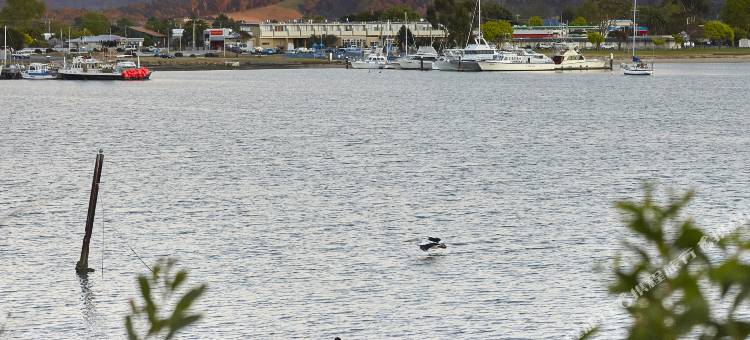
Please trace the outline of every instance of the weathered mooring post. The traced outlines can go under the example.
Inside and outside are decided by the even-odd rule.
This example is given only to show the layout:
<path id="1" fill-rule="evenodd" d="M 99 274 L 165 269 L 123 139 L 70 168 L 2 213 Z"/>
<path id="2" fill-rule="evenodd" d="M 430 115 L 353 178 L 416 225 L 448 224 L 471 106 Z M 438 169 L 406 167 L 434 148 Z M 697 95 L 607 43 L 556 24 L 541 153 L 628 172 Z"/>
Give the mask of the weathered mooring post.
<path id="1" fill-rule="evenodd" d="M 89 245 L 92 234 L 96 207 L 98 195 L 99 186 L 101 175 L 104 155 L 102 150 L 100 149 L 96 159 L 94 175 L 91 190 L 85 229 L 85 233 L 80 258 L 76 265 L 76 272 L 79 274 L 84 274 L 95 270 L 88 268 Z"/>

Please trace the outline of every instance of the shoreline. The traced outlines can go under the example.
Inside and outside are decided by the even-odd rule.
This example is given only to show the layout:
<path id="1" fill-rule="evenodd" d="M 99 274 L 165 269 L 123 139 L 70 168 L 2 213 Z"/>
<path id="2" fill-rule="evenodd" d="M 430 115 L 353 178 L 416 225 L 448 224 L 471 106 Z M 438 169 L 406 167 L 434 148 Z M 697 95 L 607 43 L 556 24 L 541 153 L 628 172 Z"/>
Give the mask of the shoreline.
<path id="1" fill-rule="evenodd" d="M 345 68 L 344 62 L 322 63 L 304 63 L 289 61 L 291 62 L 249 63 L 240 62 L 238 67 L 231 66 L 230 62 L 225 63 L 181 63 L 177 62 L 157 63 L 142 62 L 144 66 L 154 71 L 164 72 L 181 71 L 206 71 L 229 70 L 272 70 L 276 69 L 280 70 L 303 69 L 341 69 Z M 731 64 L 734 63 L 750 63 L 750 56 L 734 57 L 681 57 L 677 58 L 671 57 L 659 57 L 651 58 L 643 55 L 642 59 L 647 62 L 664 63 L 678 64 L 697 63 Z M 629 59 L 615 57 L 613 64 L 617 65 L 630 62 Z M 599 56 L 592 56 L 592 58 L 602 58 Z"/>
<path id="2" fill-rule="evenodd" d="M 143 66 L 148 68 L 153 71 L 165 72 L 180 71 L 206 71 L 229 70 L 259 70 L 282 69 L 324 69 L 345 68 L 345 65 L 341 64 L 312 64 L 290 63 L 286 64 L 280 63 L 268 63 L 246 64 L 241 63 L 239 67 L 235 67 L 228 64 L 211 64 L 205 65 L 183 64 L 155 64 L 143 63 Z"/>
<path id="3" fill-rule="evenodd" d="M 183 57 L 171 59 L 165 59 L 154 57 L 142 57 L 141 60 L 142 65 L 155 71 L 189 71 L 212 70 L 250 70 L 273 69 L 294 69 L 317 68 L 343 68 L 346 66 L 343 61 L 331 61 L 318 59 L 286 58 L 282 56 L 258 57 L 253 57 L 241 56 L 232 58 L 217 57 L 209 58 L 201 57 L 197 58 L 189 57 Z"/>

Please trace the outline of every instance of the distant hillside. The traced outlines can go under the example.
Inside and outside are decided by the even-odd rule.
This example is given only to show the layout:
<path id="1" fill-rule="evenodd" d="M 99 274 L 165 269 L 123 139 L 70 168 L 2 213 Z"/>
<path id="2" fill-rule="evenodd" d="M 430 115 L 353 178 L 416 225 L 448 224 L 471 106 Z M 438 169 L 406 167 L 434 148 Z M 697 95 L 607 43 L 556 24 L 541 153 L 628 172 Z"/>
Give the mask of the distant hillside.
<path id="1" fill-rule="evenodd" d="M 283 20 L 302 15 L 320 15 L 330 18 L 335 18 L 358 12 L 383 9 L 396 4 L 408 4 L 423 13 L 432 0 L 95 0 L 47 0 L 48 8 L 55 9 L 63 8 L 107 10 L 111 14 L 138 18 L 157 17 L 172 17 L 187 16 L 196 11 L 202 16 L 236 12 L 236 17 L 275 19 Z M 513 13 L 525 17 L 536 15 L 548 17 L 560 15 L 563 9 L 577 6 L 584 0 L 485 0 L 499 3 L 507 8 Z M 724 0 L 710 0 L 713 4 L 712 15 L 716 15 Z M 665 0 L 639 0 L 639 4 L 660 4 Z M 4 4 L 5 0 L 0 0 L 0 6 Z"/>
<path id="2" fill-rule="evenodd" d="M 95 9 L 100 10 L 121 7 L 131 4 L 143 2 L 143 0 L 98 0 L 94 1 L 90 0 L 45 0 L 47 7 L 51 9 L 60 9 L 65 8 L 78 9 L 82 8 L 89 9 Z M 5 5 L 5 0 L 0 0 L 0 7 Z"/>
<path id="3" fill-rule="evenodd" d="M 282 4 L 275 4 L 241 11 L 229 12 L 228 16 L 235 20 L 250 22 L 255 22 L 269 19 L 273 19 L 281 21 L 292 20 L 301 18 L 303 15 L 298 7 L 293 7 L 285 6 Z"/>

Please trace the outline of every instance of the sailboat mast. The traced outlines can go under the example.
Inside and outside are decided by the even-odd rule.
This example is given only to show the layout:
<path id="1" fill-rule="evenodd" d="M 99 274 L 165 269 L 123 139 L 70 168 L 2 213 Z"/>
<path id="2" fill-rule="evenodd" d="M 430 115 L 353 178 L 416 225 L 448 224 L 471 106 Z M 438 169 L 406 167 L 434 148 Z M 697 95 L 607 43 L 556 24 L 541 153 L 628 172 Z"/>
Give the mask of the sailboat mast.
<path id="1" fill-rule="evenodd" d="M 3 64 L 6 65 L 7 65 L 7 25 L 5 25 L 4 28 L 4 55 Z"/>
<path id="2" fill-rule="evenodd" d="M 405 26 L 404 24 L 405 30 L 405 55 L 408 55 L 408 34 L 409 30 L 408 25 L 408 20 L 407 13 L 406 10 L 404 14 L 405 18 Z"/>
<path id="3" fill-rule="evenodd" d="M 638 25 L 636 25 L 635 20 L 635 10 L 637 5 L 637 1 L 639 0 L 633 0 L 633 55 L 635 58 L 635 37 L 638 33 Z"/>
<path id="4" fill-rule="evenodd" d="M 481 9 L 481 0 L 478 0 L 478 19 L 479 41 L 481 42 L 483 38 L 483 34 L 481 26 L 482 22 Z"/>

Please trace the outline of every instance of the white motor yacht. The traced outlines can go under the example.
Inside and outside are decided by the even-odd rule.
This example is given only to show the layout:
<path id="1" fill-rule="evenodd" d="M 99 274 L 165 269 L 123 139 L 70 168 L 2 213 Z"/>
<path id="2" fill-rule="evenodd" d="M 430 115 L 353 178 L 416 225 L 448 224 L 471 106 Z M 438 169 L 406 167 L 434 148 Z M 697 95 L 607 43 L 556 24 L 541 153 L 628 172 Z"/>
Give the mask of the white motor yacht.
<path id="1" fill-rule="evenodd" d="M 554 61 L 549 57 L 541 53 L 539 53 L 530 49 L 518 49 L 514 51 L 524 60 L 528 63 L 535 64 L 550 64 L 550 63 L 554 64 Z"/>
<path id="2" fill-rule="evenodd" d="M 436 50 L 431 46 L 420 46 L 416 54 L 412 55 L 408 55 L 398 60 L 398 63 L 401 69 L 408 70 L 433 70 L 433 63 L 438 59 L 438 55 Z"/>
<path id="3" fill-rule="evenodd" d="M 481 71 L 477 63 L 481 61 L 492 60 L 498 53 L 496 49 L 487 43 L 483 36 L 481 29 L 481 1 L 477 0 L 478 17 L 478 29 L 476 33 L 474 42 L 469 44 L 462 50 L 460 54 L 452 55 L 445 53 L 445 57 L 437 61 L 436 68 L 442 71 Z M 456 50 L 447 50 L 451 52 Z"/>
<path id="4" fill-rule="evenodd" d="M 586 59 L 577 49 L 568 49 L 561 53 L 559 52 L 552 58 L 556 65 L 556 69 L 563 70 L 581 70 L 604 69 L 611 69 L 611 60 L 593 59 Z"/>
<path id="5" fill-rule="evenodd" d="M 497 50 L 491 46 L 482 38 L 477 38 L 475 43 L 467 45 L 462 51 L 460 55 L 451 57 L 447 55 L 442 59 L 437 62 L 437 68 L 443 71 L 481 71 L 477 63 L 481 61 L 492 60 L 497 54 Z"/>
<path id="6" fill-rule="evenodd" d="M 529 57 L 522 56 L 515 52 L 502 51 L 491 60 L 479 61 L 477 64 L 482 71 L 551 71 L 555 70 L 555 65 L 553 62 L 541 63 L 543 62 L 532 63 Z"/>
<path id="7" fill-rule="evenodd" d="M 352 68 L 357 69 L 384 69 L 387 63 L 387 59 L 385 56 L 378 54 L 370 54 L 367 58 L 363 60 L 359 60 L 351 63 Z"/>

